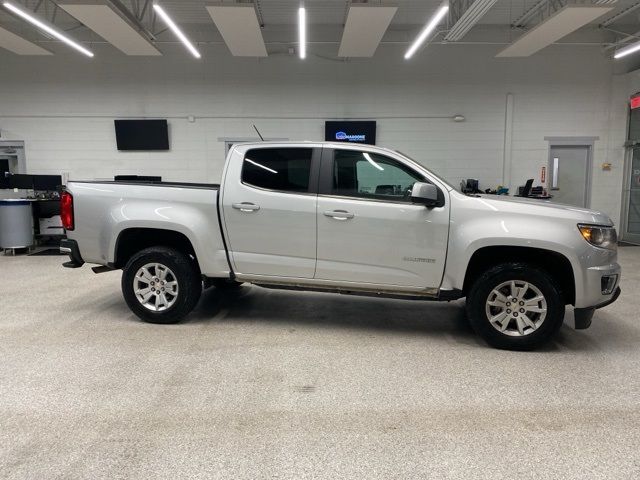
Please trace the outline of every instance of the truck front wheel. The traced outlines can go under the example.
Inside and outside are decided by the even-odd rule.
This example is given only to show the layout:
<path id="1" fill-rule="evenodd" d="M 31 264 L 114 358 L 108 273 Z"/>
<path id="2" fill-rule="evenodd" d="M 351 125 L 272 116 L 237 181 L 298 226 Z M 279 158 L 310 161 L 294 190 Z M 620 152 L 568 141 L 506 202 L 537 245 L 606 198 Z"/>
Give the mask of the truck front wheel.
<path id="1" fill-rule="evenodd" d="M 185 254 L 174 249 L 163 247 L 151 247 L 143 250 L 134 255 L 127 263 L 123 271 L 121 286 L 125 300 L 129 307 L 138 317 L 147 322 L 153 323 L 166 324 L 178 322 L 194 308 L 200 298 L 202 290 L 202 282 L 196 266 L 192 260 Z"/>
<path id="2" fill-rule="evenodd" d="M 559 288 L 550 275 L 544 271 L 533 266 L 521 263 L 504 263 L 491 268 L 478 277 L 473 284 L 467 296 L 467 313 L 472 327 L 487 343 L 497 348 L 512 350 L 532 350 L 549 341 L 561 326 L 564 318 L 565 305 Z"/>

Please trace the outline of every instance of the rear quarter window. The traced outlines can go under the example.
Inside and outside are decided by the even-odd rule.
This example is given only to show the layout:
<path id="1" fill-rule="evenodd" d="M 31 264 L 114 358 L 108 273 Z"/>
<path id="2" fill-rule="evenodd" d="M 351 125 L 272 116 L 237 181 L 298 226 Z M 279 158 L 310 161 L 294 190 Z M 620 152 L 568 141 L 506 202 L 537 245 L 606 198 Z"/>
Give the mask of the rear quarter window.
<path id="1" fill-rule="evenodd" d="M 307 193 L 309 189 L 313 149 L 309 148 L 260 148 L 247 151 L 243 163 L 241 177 L 242 183 L 259 188 L 294 193 Z"/>

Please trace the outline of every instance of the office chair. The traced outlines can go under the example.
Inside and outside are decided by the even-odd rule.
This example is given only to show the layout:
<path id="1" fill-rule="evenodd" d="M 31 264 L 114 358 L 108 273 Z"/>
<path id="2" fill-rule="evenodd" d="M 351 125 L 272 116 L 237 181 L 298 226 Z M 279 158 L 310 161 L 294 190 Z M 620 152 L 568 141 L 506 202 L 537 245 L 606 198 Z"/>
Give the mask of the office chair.
<path id="1" fill-rule="evenodd" d="M 528 179 L 525 184 L 518 196 L 523 197 L 529 197 L 531 193 L 532 186 L 534 181 L 534 179 Z"/>

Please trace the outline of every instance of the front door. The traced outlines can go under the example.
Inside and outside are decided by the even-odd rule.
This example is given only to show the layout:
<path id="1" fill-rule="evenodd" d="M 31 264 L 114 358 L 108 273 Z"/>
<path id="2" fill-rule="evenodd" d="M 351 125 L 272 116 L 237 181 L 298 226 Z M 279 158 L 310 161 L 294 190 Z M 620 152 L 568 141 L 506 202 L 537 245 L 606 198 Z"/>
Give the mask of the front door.
<path id="1" fill-rule="evenodd" d="M 232 263 L 237 274 L 306 278 L 313 278 L 316 261 L 316 217 L 317 189 L 320 149 L 280 147 L 256 147 L 246 151 L 243 158 L 232 158 L 226 177 L 222 202 L 225 228 Z"/>
<path id="2" fill-rule="evenodd" d="M 318 201 L 318 256 L 315 279 L 345 282 L 421 288 L 438 288 L 441 282 L 447 246 L 449 217 L 448 206 L 430 208 L 410 202 L 411 189 L 414 183 L 425 181 L 424 176 L 399 160 L 382 155 L 353 149 L 334 150 L 324 149 L 321 186 Z"/>
<path id="3" fill-rule="evenodd" d="M 550 192 L 553 197 L 551 202 L 582 207 L 588 207 L 589 169 L 589 146 L 551 146 L 550 181 Z"/>

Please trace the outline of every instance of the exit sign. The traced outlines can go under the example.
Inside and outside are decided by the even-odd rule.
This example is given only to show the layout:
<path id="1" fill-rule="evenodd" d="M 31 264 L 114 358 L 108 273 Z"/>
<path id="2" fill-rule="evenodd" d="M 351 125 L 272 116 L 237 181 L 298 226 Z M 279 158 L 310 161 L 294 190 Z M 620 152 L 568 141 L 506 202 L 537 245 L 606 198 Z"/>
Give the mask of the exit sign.
<path id="1" fill-rule="evenodd" d="M 640 108 L 640 94 L 636 94 L 630 98 L 630 107 L 632 110 L 635 109 Z"/>

